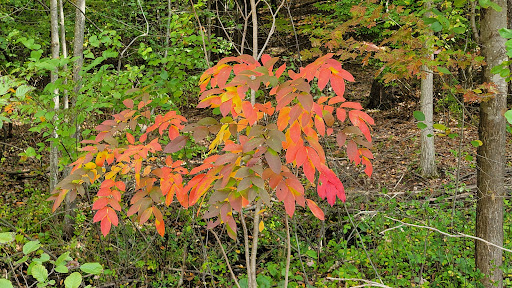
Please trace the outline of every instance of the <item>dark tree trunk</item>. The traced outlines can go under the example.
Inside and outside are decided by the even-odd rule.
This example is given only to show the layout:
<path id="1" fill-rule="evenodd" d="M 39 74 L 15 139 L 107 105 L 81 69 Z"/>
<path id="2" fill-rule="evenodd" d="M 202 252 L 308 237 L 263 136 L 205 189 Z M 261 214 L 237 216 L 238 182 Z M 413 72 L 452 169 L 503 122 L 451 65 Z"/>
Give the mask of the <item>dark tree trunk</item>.
<path id="1" fill-rule="evenodd" d="M 480 115 L 479 136 L 482 143 L 477 152 L 477 198 L 476 236 L 484 239 L 499 246 L 503 246 L 503 196 L 505 195 L 504 180 L 506 132 L 506 123 L 503 114 L 506 110 L 507 84 L 503 78 L 490 72 L 492 68 L 507 60 L 505 48 L 505 39 L 499 35 L 498 30 L 507 26 L 507 0 L 498 0 L 494 2 L 502 7 L 502 11 L 498 12 L 492 8 L 482 9 L 481 26 L 480 36 L 483 54 L 487 64 L 484 71 L 484 82 L 495 82 L 497 88 L 497 92 L 494 97 L 480 104 Z M 502 265 L 502 251 L 481 241 L 476 241 L 475 250 L 476 267 L 486 275 L 482 281 L 483 287 L 503 287 L 503 271 L 498 267 Z"/>

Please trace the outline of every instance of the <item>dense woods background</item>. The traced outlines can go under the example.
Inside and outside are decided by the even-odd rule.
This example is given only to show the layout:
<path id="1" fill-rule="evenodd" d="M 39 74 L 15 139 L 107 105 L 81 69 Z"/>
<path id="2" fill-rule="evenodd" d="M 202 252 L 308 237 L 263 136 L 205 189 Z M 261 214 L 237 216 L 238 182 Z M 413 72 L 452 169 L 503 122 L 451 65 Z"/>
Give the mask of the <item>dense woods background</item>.
<path id="1" fill-rule="evenodd" d="M 3 0 L 0 4 L 0 111 L 0 287 L 305 287 L 512 287 L 509 127 L 512 117 L 507 102 L 512 32 L 507 12 L 512 6 L 503 0 L 347 1 L 265 0 L 181 1 Z M 293 146 L 304 142 L 302 154 Z"/>

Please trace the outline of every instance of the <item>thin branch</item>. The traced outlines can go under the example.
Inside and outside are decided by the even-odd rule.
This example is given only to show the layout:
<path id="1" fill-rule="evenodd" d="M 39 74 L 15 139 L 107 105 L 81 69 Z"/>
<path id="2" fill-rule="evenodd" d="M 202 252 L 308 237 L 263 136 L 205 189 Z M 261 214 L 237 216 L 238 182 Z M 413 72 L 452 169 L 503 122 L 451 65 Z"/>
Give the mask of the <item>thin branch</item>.
<path id="1" fill-rule="evenodd" d="M 224 248 L 221 241 L 218 236 L 216 232 L 212 229 L 212 233 L 216 239 L 221 249 L 221 251 L 226 262 L 228 269 L 233 280 L 238 288 L 240 288 L 240 286 L 234 274 Z"/>
<path id="2" fill-rule="evenodd" d="M 354 228 L 362 246 L 369 261 L 377 277 L 382 284 L 383 282 L 375 266 L 372 261 L 370 256 L 367 250 L 363 240 L 356 225 L 355 225 L 349 212 L 345 203 L 344 202 L 344 207 L 346 212 L 349 217 L 351 224 Z"/>
<path id="3" fill-rule="evenodd" d="M 248 280 L 248 282 L 250 282 L 252 278 L 251 277 L 250 260 L 250 256 L 249 237 L 248 230 L 246 225 L 245 218 L 244 214 L 242 209 L 240 215 L 240 220 L 242 225 L 244 236 L 244 242 L 245 256 Z"/>
<path id="4" fill-rule="evenodd" d="M 97 26 L 94 22 L 85 15 L 85 11 L 82 11 L 73 1 L 69 0 L 67 0 L 67 2 L 74 6 L 77 9 L 82 13 L 85 18 L 86 19 L 90 22 L 89 23 L 93 25 L 98 31 L 103 32 L 103 30 Z"/>
<path id="5" fill-rule="evenodd" d="M 146 24 L 146 31 L 142 34 L 139 35 L 133 39 L 132 40 L 125 48 L 121 53 L 119 57 L 117 70 L 119 73 L 121 66 L 121 61 L 124 55 L 124 54 L 127 50 L 138 38 L 148 36 L 149 34 L 149 23 L 146 17 L 145 13 L 141 4 L 140 5 L 140 0 L 137 0 L 137 2 L 141 11 Z"/>
<path id="6" fill-rule="evenodd" d="M 290 6 L 290 2 L 288 2 L 286 6 L 287 11 L 290 18 L 291 23 L 295 39 L 297 51 L 299 63 L 302 68 L 302 63 L 301 58 L 300 49 L 297 32 L 296 31 L 292 15 L 291 16 Z"/>
<path id="7" fill-rule="evenodd" d="M 288 216 L 289 215 L 285 214 L 285 218 L 286 238 L 286 245 L 287 251 L 286 258 L 285 277 L 284 284 L 284 288 L 288 288 L 289 277 L 289 273 L 291 257 L 291 248 L 290 233 L 290 229 L 289 225 Z"/>
<path id="8" fill-rule="evenodd" d="M 272 16 L 272 23 L 271 28 L 269 32 L 266 40 L 264 44 L 260 50 L 258 55 L 256 59 L 260 59 L 273 34 L 275 30 L 276 24 L 276 17 L 280 9 L 283 7 L 286 0 L 282 0 L 279 6 L 277 7 L 275 12 L 272 12 L 272 10 L 271 6 L 266 0 L 262 0 L 269 8 L 270 12 Z"/>
<path id="9" fill-rule="evenodd" d="M 208 67 L 210 67 L 210 62 L 208 56 L 208 52 L 206 48 L 205 33 L 204 28 L 202 25 L 195 8 L 192 0 L 190 0 L 191 5 L 195 18 L 198 23 L 201 35 L 203 47 L 204 54 L 206 62 Z"/>
<path id="10" fill-rule="evenodd" d="M 338 281 L 355 281 L 367 283 L 365 284 L 356 286 L 352 286 L 352 288 L 363 287 L 375 287 L 388 288 L 392 288 L 392 287 L 376 282 L 364 279 L 350 278 L 340 278 L 326 277 L 327 280 Z"/>
<path id="11" fill-rule="evenodd" d="M 495 244 L 479 237 L 474 236 L 462 233 L 452 234 L 447 233 L 436 228 L 427 226 L 413 224 L 407 223 L 397 219 L 391 217 L 385 216 L 385 218 L 389 219 L 402 224 L 403 225 L 419 228 L 431 230 L 439 233 L 448 237 L 455 238 L 470 238 L 475 240 L 480 241 L 494 247 L 504 251 L 512 253 L 512 250 L 503 247 Z M 381 234 L 387 230 L 383 230 L 385 231 L 380 232 Z"/>

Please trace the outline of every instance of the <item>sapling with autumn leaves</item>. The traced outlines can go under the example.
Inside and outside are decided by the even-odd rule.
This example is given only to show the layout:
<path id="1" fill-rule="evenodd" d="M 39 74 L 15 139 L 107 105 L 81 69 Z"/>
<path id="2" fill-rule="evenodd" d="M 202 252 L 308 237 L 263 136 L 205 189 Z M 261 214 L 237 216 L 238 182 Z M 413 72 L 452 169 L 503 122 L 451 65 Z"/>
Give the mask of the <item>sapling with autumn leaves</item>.
<path id="1" fill-rule="evenodd" d="M 345 101 L 345 80 L 354 81 L 353 76 L 328 54 L 295 72 L 289 69 L 285 77 L 286 64 L 273 68 L 279 59 L 264 55 L 259 61 L 248 55 L 224 58 L 200 77 L 201 94 L 198 108 L 219 108 L 222 119 L 205 118 L 195 123 L 185 125 L 187 119 L 173 111 L 155 117 L 153 123 L 142 133 L 139 123 L 151 121 L 150 98 L 147 92 L 141 91 L 140 96 L 123 101 L 126 109 L 96 127 L 96 139 L 83 141 L 85 154 L 72 164 L 72 173 L 60 182 L 50 199 L 54 201 L 53 210 L 57 209 L 67 194 L 73 199 L 79 194 L 84 194 L 84 184 L 100 183 L 92 208 L 96 212 L 93 222 L 100 222 L 102 234 L 106 236 L 113 225 L 118 226 L 118 213 L 127 202 L 129 206 L 127 216 L 135 215 L 138 222 L 143 224 L 153 217 L 158 233 L 163 236 L 165 228 L 162 210 L 176 199 L 185 208 L 199 203 L 205 210 L 203 217 L 209 220 L 208 229 L 224 223 L 229 236 L 235 239 L 238 225 L 233 217 L 233 211 L 239 212 L 258 201 L 268 206 L 273 197 L 283 202 L 286 213 L 292 218 L 297 205 L 309 208 L 316 217 L 323 220 L 325 215 L 312 196 L 306 195 L 304 186 L 316 187 L 317 195 L 333 206 L 337 198 L 345 202 L 344 185 L 330 168 L 320 141 L 322 137 L 334 137 L 339 147 L 345 147 L 350 161 L 365 166 L 364 173 L 372 175 L 370 125 L 374 124 L 373 119 L 363 111 L 360 103 Z M 191 134 L 196 142 L 212 139 L 209 145 L 208 157 L 198 166 L 189 171 L 181 160 L 174 159 L 173 154 L 183 148 L 188 140 L 187 134 Z M 248 100 L 252 90 L 267 90 L 272 101 L 253 104 Z M 314 79 L 319 89 L 324 90 L 329 82 L 332 89 L 321 96 L 311 95 Z M 133 197 L 122 200 L 129 179 L 135 180 Z M 297 177 L 302 172 L 306 179 Z"/>

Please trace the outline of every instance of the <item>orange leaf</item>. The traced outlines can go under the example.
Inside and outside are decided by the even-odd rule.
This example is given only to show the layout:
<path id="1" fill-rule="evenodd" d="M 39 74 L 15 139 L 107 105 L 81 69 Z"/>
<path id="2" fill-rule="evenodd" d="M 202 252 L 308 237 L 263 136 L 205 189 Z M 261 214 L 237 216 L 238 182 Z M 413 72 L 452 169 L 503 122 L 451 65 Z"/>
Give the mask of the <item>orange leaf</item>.
<path id="1" fill-rule="evenodd" d="M 111 223 L 108 218 L 104 218 L 101 222 L 101 231 L 104 237 L 106 237 L 108 234 L 111 228 Z"/>
<path id="2" fill-rule="evenodd" d="M 324 213 L 321 208 L 319 208 L 317 204 L 313 201 L 309 199 L 306 199 L 306 202 L 308 206 L 312 212 L 315 216 L 316 217 L 321 220 L 325 220 L 325 216 Z"/>

